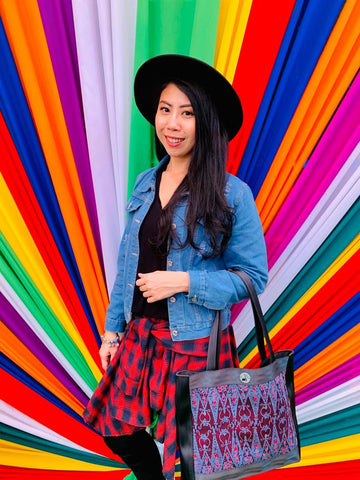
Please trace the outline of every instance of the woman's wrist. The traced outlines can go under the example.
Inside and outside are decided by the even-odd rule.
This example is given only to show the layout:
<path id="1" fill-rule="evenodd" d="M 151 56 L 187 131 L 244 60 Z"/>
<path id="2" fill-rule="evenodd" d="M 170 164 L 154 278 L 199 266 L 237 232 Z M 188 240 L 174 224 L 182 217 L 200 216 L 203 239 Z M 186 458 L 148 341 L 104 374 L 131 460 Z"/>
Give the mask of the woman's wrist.
<path id="1" fill-rule="evenodd" d="M 119 344 L 120 336 L 119 334 L 115 332 L 111 332 L 105 331 L 105 332 L 101 337 L 102 343 L 111 348 L 116 346 Z"/>
<path id="2" fill-rule="evenodd" d="M 181 275 L 181 291 L 184 292 L 188 293 L 190 285 L 190 281 L 189 274 L 188 272 L 179 272 Z"/>

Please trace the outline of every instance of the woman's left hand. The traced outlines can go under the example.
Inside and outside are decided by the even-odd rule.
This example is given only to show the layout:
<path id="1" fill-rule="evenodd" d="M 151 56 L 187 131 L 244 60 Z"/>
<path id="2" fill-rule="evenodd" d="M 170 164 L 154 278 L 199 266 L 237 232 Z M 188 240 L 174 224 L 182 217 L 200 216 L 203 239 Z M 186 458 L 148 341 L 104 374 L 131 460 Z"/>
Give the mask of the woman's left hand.
<path id="1" fill-rule="evenodd" d="M 180 292 L 188 292 L 189 288 L 189 276 L 187 272 L 175 271 L 177 272 L 161 271 L 156 271 L 144 274 L 140 273 L 138 274 L 139 278 L 136 283 L 143 295 L 147 300 L 148 303 L 152 303 L 169 297 Z"/>

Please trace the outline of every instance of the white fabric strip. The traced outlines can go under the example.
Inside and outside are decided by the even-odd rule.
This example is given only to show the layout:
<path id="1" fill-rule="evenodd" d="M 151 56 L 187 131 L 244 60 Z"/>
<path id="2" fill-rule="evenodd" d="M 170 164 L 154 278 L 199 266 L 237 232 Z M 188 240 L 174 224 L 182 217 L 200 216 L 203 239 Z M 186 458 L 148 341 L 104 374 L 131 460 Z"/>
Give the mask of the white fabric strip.
<path id="1" fill-rule="evenodd" d="M 39 324 L 35 318 L 28 309 L 2 275 L 0 273 L 0 291 L 36 335 L 57 360 L 86 395 L 90 398 L 93 392 L 90 388 L 76 371 Z"/>
<path id="2" fill-rule="evenodd" d="M 58 434 L 52 430 L 21 412 L 0 399 L 0 422 L 19 430 L 49 441 L 71 448 L 81 451 L 101 456 L 97 453 L 89 450 L 77 444 Z"/>
<path id="3" fill-rule="evenodd" d="M 327 391 L 296 407 L 297 417 L 299 423 L 304 423 L 356 405 L 359 403 L 360 381 L 360 377 L 358 376 L 332 389 Z"/>
<path id="4" fill-rule="evenodd" d="M 343 166 L 330 186 L 269 272 L 269 281 L 264 293 L 258 296 L 264 313 L 269 309 L 281 294 L 306 264 L 358 198 L 360 193 L 360 142 Z M 234 332 L 238 346 L 254 327 L 251 310 L 251 306 L 247 303 L 234 322 Z"/>
<path id="5" fill-rule="evenodd" d="M 116 261 L 121 235 L 125 222 L 125 206 L 127 194 L 127 171 L 129 148 L 129 138 L 134 46 L 135 42 L 136 10 L 136 2 L 121 2 L 106 0 L 73 0 L 73 11 L 82 94 L 91 168 L 92 172 L 104 261 L 106 282 L 110 292 L 116 276 Z"/>

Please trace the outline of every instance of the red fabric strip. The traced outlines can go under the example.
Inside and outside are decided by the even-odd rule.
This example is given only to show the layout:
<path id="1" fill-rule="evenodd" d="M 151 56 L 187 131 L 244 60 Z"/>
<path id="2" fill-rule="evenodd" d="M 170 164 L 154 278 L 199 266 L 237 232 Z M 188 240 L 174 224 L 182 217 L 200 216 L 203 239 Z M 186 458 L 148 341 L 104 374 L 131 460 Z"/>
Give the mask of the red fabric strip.
<path id="1" fill-rule="evenodd" d="M 119 457 L 113 454 L 106 446 L 101 437 L 86 426 L 67 414 L 59 408 L 28 387 L 8 373 L 0 368 L 1 399 L 16 409 L 43 425 L 77 444 L 94 452 L 119 461 Z"/>
<path id="2" fill-rule="evenodd" d="M 261 0 L 254 0 L 252 5 L 240 54 L 234 78 L 233 85 L 241 100 L 244 112 L 244 121 L 239 133 L 230 143 L 227 170 L 231 173 L 236 175 L 260 105 L 287 26 L 295 3 L 295 0 L 278 0 L 274 3 Z"/>
<path id="3" fill-rule="evenodd" d="M 69 312 L 97 365 L 101 369 L 97 343 L 76 291 L 45 219 L 11 137 L 4 120 L 0 112 L 0 141 L 1 171 L 23 218 L 40 253 Z"/>
<path id="4" fill-rule="evenodd" d="M 360 249 L 341 267 L 335 275 L 329 279 L 326 283 L 292 318 L 271 340 L 274 351 L 281 350 L 282 348 L 293 349 L 306 338 L 358 292 L 360 287 L 360 276 L 358 267 L 360 260 Z M 258 353 L 247 365 L 247 369 L 259 364 L 260 359 Z"/>

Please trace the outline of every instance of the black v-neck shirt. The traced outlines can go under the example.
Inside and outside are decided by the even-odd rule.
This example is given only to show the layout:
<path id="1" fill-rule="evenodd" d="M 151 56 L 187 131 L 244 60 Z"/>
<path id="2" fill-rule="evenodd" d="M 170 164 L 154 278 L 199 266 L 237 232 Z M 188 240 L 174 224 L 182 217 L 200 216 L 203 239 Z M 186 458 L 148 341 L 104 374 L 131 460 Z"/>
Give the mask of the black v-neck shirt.
<path id="1" fill-rule="evenodd" d="M 166 263 L 167 259 L 166 255 L 161 255 L 151 243 L 151 239 L 154 239 L 158 232 L 158 227 L 162 209 L 159 194 L 159 187 L 162 173 L 165 168 L 158 171 L 155 187 L 155 195 L 154 200 L 147 214 L 144 219 L 139 232 L 139 257 L 137 273 L 149 273 L 158 270 L 166 270 Z M 132 313 L 134 317 L 144 317 L 162 319 L 168 319 L 168 315 L 167 298 L 153 303 L 148 303 L 146 298 L 144 298 L 139 288 L 135 285 L 132 308 Z"/>

